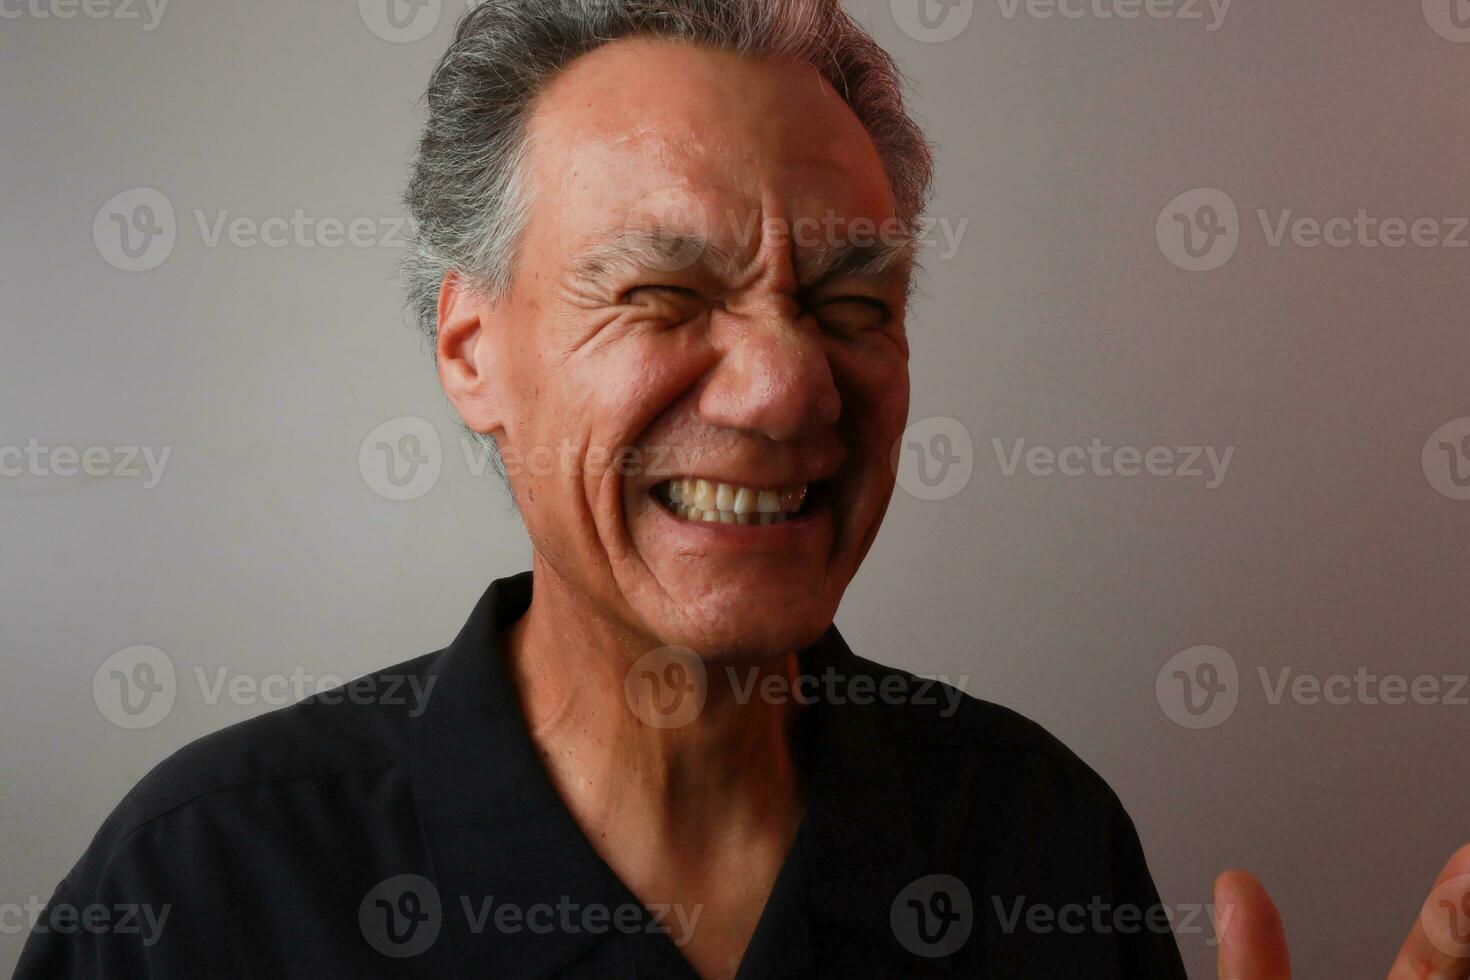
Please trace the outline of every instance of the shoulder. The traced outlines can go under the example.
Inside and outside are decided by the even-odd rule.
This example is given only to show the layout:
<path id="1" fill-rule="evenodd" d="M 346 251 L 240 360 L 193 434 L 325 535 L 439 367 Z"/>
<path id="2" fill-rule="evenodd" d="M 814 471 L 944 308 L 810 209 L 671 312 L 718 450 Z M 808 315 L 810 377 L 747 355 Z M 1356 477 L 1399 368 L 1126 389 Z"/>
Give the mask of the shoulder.
<path id="1" fill-rule="evenodd" d="M 912 696 L 884 700 L 876 718 L 884 733 L 886 760 L 913 801 L 933 854 L 945 867 L 968 868 L 995 894 L 1049 894 L 1057 898 L 1093 894 L 1121 896 L 1142 906 L 1157 902 L 1135 824 L 1114 789 L 1072 749 L 1038 723 L 1009 708 L 970 696 L 950 685 L 856 658 L 855 669 Z"/>
<path id="2" fill-rule="evenodd" d="M 422 712 L 433 692 L 435 653 L 379 670 L 291 705 L 230 726 L 189 743 L 158 764 L 134 786 L 103 823 L 84 855 L 62 884 L 74 896 L 89 893 L 140 837 L 159 825 L 175 822 L 194 827 L 215 822 L 210 814 L 229 814 L 231 820 L 247 808 L 269 809 L 274 801 L 308 790 L 310 784 L 329 783 L 400 766 L 407 752 L 408 720 Z"/>
<path id="3" fill-rule="evenodd" d="M 1025 801 L 1050 800 L 1091 813 L 1123 813 L 1119 799 L 1107 782 L 1068 746 L 1040 724 L 1010 708 L 969 695 L 952 684 L 853 656 L 850 661 L 856 675 L 871 677 L 882 725 L 889 730 L 895 751 L 907 754 L 907 763 L 917 775 L 932 774 L 936 792 L 983 793 L 992 809 L 998 800 Z"/>

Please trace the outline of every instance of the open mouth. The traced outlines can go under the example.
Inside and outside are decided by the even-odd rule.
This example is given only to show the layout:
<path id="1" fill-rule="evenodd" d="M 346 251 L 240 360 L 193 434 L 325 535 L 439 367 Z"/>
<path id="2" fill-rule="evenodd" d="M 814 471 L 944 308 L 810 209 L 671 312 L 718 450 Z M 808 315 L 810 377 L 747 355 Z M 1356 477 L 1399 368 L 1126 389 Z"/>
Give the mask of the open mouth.
<path id="1" fill-rule="evenodd" d="M 682 478 L 664 482 L 654 487 L 651 493 L 672 513 L 690 522 L 715 523 L 749 526 L 768 526 L 782 523 L 805 512 L 812 507 L 813 491 L 818 490 L 822 484 L 798 484 L 775 488 L 759 488 L 695 478 Z"/>

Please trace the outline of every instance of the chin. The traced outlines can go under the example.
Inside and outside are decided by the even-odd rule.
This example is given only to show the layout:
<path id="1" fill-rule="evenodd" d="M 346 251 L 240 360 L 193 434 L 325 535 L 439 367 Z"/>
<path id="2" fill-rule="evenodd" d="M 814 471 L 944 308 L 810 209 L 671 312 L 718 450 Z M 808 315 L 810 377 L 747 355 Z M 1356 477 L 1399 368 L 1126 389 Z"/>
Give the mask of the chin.
<path id="1" fill-rule="evenodd" d="M 673 631 L 685 638 L 670 640 L 671 644 L 689 647 L 709 661 L 716 662 L 772 660 L 797 652 L 815 643 L 827 630 L 835 615 L 837 602 L 820 595 L 807 594 L 794 601 L 789 594 L 784 596 L 747 595 L 728 602 L 712 595 L 694 607 L 683 609 L 683 626 Z"/>

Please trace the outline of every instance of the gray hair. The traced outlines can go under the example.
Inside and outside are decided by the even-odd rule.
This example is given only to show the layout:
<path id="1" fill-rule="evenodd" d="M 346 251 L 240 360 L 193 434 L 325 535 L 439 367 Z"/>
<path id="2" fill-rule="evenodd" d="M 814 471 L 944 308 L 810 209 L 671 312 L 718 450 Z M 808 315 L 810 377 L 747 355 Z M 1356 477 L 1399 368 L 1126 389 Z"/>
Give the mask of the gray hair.
<path id="1" fill-rule="evenodd" d="M 493 298 L 508 291 L 515 275 L 517 244 L 530 212 L 525 173 L 527 128 L 537 97 L 549 81 L 576 58 L 614 40 L 637 36 L 679 40 L 759 58 L 785 57 L 814 67 L 849 105 L 874 141 L 892 189 L 898 219 L 913 223 L 927 202 L 933 167 L 930 145 L 904 106 L 902 78 L 891 57 L 841 8 L 840 0 L 480 0 L 459 21 L 451 45 L 435 67 L 425 98 L 428 117 L 405 198 L 416 227 L 402 266 L 408 312 L 432 346 L 436 338 L 438 295 L 445 275 L 455 270 L 474 288 Z M 504 476 L 491 439 L 481 441 Z"/>

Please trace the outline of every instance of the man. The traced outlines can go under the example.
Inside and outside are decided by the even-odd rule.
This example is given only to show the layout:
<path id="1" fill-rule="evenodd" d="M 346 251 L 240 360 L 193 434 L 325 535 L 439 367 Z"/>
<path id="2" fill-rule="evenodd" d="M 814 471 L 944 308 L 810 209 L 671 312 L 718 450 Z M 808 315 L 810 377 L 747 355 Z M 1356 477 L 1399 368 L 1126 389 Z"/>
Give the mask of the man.
<path id="1" fill-rule="evenodd" d="M 429 87 L 429 121 L 408 198 L 420 231 L 407 271 L 411 303 L 434 341 L 441 384 L 462 421 L 500 456 L 535 550 L 531 573 L 494 583 L 450 648 L 201 740 L 162 764 L 122 803 L 58 891 L 20 966 L 21 977 L 769 977 L 788 976 L 1183 977 L 1132 823 L 1108 787 L 1057 741 L 1015 714 L 855 657 L 831 625 L 841 597 L 875 537 L 894 484 L 890 460 L 909 407 L 905 315 L 913 235 L 932 169 L 925 141 L 904 111 L 893 64 L 832 2 L 757 0 L 490 0 L 468 13 Z M 1254 980 L 1288 975 L 1279 919 L 1254 878 L 1233 872 L 1216 885 L 1224 930 L 1220 976 Z M 1407 940 L 1393 977 L 1467 977 L 1470 965 L 1426 917 Z M 1053 911 L 1094 905 L 1137 912 L 1136 928 L 1038 928 L 1015 904 Z M 152 931 L 61 929 L 58 911 L 140 907 Z M 1461 901 L 1470 848 L 1447 865 L 1434 901 Z M 512 465 L 553 450 L 554 467 Z"/>

